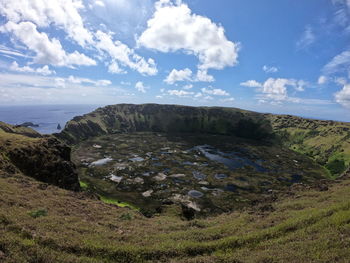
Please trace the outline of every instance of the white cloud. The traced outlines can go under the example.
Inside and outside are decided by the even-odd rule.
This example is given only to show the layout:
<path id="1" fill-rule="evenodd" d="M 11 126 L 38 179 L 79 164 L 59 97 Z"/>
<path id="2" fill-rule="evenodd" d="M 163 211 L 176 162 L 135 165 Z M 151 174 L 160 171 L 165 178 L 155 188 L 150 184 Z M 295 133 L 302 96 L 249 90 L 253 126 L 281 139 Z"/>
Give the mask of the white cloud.
<path id="1" fill-rule="evenodd" d="M 265 82 L 262 87 L 261 91 L 267 98 L 275 100 L 286 100 L 288 96 L 287 93 L 287 88 L 286 86 L 291 82 L 287 79 L 276 79 L 270 78 L 265 81 Z"/>
<path id="2" fill-rule="evenodd" d="M 220 99 L 220 103 L 221 102 L 225 103 L 232 102 L 235 100 L 233 97 L 229 97 L 231 98 Z"/>
<path id="3" fill-rule="evenodd" d="M 68 35 L 72 39 L 80 45 L 84 47 L 88 44 L 93 44 L 93 37 L 90 31 L 84 27 L 83 20 L 78 11 L 84 8 L 83 2 L 80 0 L 56 0 L 52 1 L 42 0 L 15 0 L 17 1 L 9 0 L 0 0 L 0 13 L 10 21 L 15 23 L 19 23 L 24 21 L 33 23 L 42 28 L 48 27 L 52 24 L 59 28 L 62 28 Z"/>
<path id="4" fill-rule="evenodd" d="M 307 25 L 301 37 L 297 42 L 296 44 L 298 49 L 304 49 L 308 47 L 315 42 L 316 38 L 314 34 L 311 26 L 309 25 Z"/>
<path id="5" fill-rule="evenodd" d="M 24 54 L 20 51 L 13 49 L 3 45 L 0 45 L 0 54 L 4 56 L 8 56 L 12 58 L 13 56 L 16 57 L 21 57 L 25 58 L 30 57 L 25 54 Z"/>
<path id="6" fill-rule="evenodd" d="M 348 0 L 332 0 L 333 3 L 337 9 L 336 10 L 334 14 L 334 23 L 342 27 L 346 33 L 349 33 L 350 31 L 350 1 Z"/>
<path id="7" fill-rule="evenodd" d="M 334 81 L 336 84 L 343 86 L 347 84 L 347 80 L 346 79 L 342 77 L 337 77 L 339 78 L 335 78 Z"/>
<path id="8" fill-rule="evenodd" d="M 68 82 L 76 84 L 80 84 L 84 83 L 97 86 L 108 86 L 112 84 L 113 83 L 109 80 L 94 80 L 86 78 L 75 77 L 71 75 L 67 79 Z"/>
<path id="9" fill-rule="evenodd" d="M 112 62 L 108 67 L 108 72 L 114 74 L 126 74 L 127 72 L 121 68 L 120 68 L 118 63 L 116 61 L 112 61 Z"/>
<path id="10" fill-rule="evenodd" d="M 242 83 L 239 85 L 248 87 L 257 88 L 257 92 L 260 92 L 259 99 L 265 101 L 276 101 L 274 102 L 290 101 L 293 99 L 288 96 L 288 91 L 287 87 L 291 87 L 298 91 L 304 91 L 304 87 L 308 85 L 307 81 L 290 79 L 280 78 L 268 78 L 264 83 L 260 83 L 254 80 L 250 80 Z"/>
<path id="11" fill-rule="evenodd" d="M 350 84 L 345 84 L 347 85 L 344 85 L 343 89 L 335 93 L 335 98 L 336 102 L 340 104 L 345 107 L 350 108 Z"/>
<path id="12" fill-rule="evenodd" d="M 139 81 L 135 84 L 135 87 L 139 92 L 146 93 L 146 89 L 149 89 L 149 87 L 144 86 L 143 82 Z"/>
<path id="13" fill-rule="evenodd" d="M 221 25 L 217 25 L 208 18 L 199 15 L 193 14 L 189 7 L 180 0 L 175 2 L 168 0 L 161 0 L 155 3 L 156 10 L 153 16 L 147 23 L 147 28 L 138 39 L 138 44 L 147 48 L 154 49 L 163 52 L 173 52 L 181 50 L 187 54 L 191 54 L 196 55 L 199 59 L 199 69 L 205 72 L 209 69 L 222 69 L 228 66 L 234 66 L 237 62 L 239 48 L 239 44 L 230 41 L 226 38 L 224 29 Z"/>
<path id="14" fill-rule="evenodd" d="M 215 80 L 213 76 L 212 75 L 208 75 L 207 70 L 198 70 L 195 80 L 195 81 L 204 82 L 213 82 Z"/>
<path id="15" fill-rule="evenodd" d="M 323 67 L 323 72 L 326 74 L 331 74 L 346 71 L 350 70 L 350 50 L 346 50 L 348 51 L 343 51 L 343 52 L 337 55 L 328 63 Z"/>
<path id="16" fill-rule="evenodd" d="M 303 88 L 309 84 L 306 81 L 302 80 L 295 80 L 291 79 L 290 78 L 288 86 L 289 85 L 294 86 L 294 89 L 297 91 L 301 92 L 305 90 L 305 88 Z"/>
<path id="17" fill-rule="evenodd" d="M 183 86 L 183 89 L 188 90 L 193 88 L 193 85 L 192 84 L 188 84 L 188 85 Z"/>
<path id="18" fill-rule="evenodd" d="M 19 104 L 32 104 L 37 103 L 48 104 L 77 103 L 75 102 L 92 104 L 101 103 L 115 103 L 119 98 L 120 102 L 131 97 L 126 91 L 116 86 L 104 86 L 108 83 L 104 80 L 99 80 L 85 79 L 81 82 L 79 77 L 63 78 L 30 74 L 20 74 L 0 73 L 1 84 L 0 89 L 0 104 L 2 105 L 6 104 L 10 105 Z"/>
<path id="19" fill-rule="evenodd" d="M 194 92 L 191 92 L 183 90 L 169 90 L 167 91 L 169 95 L 171 95 L 181 97 L 191 97 L 189 96 L 194 95 Z"/>
<path id="20" fill-rule="evenodd" d="M 177 82 L 183 81 L 196 82 L 212 82 L 215 80 L 213 76 L 208 74 L 206 70 L 198 70 L 196 76 L 194 76 L 191 70 L 187 68 L 180 70 L 173 69 L 169 74 L 164 81 L 169 84 L 173 84 Z"/>
<path id="21" fill-rule="evenodd" d="M 266 73 L 274 73 L 278 72 L 278 68 L 273 66 L 269 67 L 271 66 L 264 65 L 263 67 L 263 71 Z"/>
<path id="22" fill-rule="evenodd" d="M 192 72 L 190 69 L 186 68 L 182 70 L 179 70 L 173 69 L 169 74 L 164 81 L 165 82 L 169 84 L 174 84 L 175 82 L 184 81 L 192 81 Z"/>
<path id="23" fill-rule="evenodd" d="M 24 44 L 32 51 L 36 53 L 34 60 L 34 62 L 45 64 L 49 64 L 57 66 L 64 66 L 83 65 L 87 66 L 96 65 L 96 62 L 92 59 L 76 51 L 72 53 L 66 53 L 63 49 L 61 45 L 60 41 L 54 38 L 51 41 L 48 37 L 46 33 L 37 31 L 37 26 L 30 22 L 22 22 L 18 24 L 9 21 L 4 25 L 0 27 L 0 32 L 12 33 Z"/>
<path id="24" fill-rule="evenodd" d="M 262 84 L 254 80 L 248 80 L 248 81 L 240 83 L 241 86 L 256 88 L 261 88 L 262 86 Z"/>
<path id="25" fill-rule="evenodd" d="M 48 66 L 46 65 L 40 68 L 41 67 L 34 69 L 36 68 L 31 68 L 30 66 L 26 66 L 20 67 L 16 61 L 14 61 L 10 66 L 9 70 L 10 69 L 12 71 L 24 73 L 35 73 L 47 76 L 48 75 L 55 74 L 55 71 L 50 70 Z"/>
<path id="26" fill-rule="evenodd" d="M 215 89 L 211 87 L 207 88 L 202 88 L 201 91 L 205 94 L 207 94 L 217 96 L 230 96 L 230 95 L 227 91 L 220 89 Z"/>
<path id="27" fill-rule="evenodd" d="M 327 81 L 328 80 L 326 76 L 322 75 L 318 78 L 318 84 L 321 85 L 325 84 Z"/>
<path id="28" fill-rule="evenodd" d="M 96 0 L 94 3 L 94 5 L 102 7 L 105 7 L 105 3 L 104 2 L 100 0 Z"/>
<path id="29" fill-rule="evenodd" d="M 130 67 L 132 69 L 136 70 L 140 73 L 146 75 L 156 75 L 158 71 L 157 70 L 156 65 L 153 59 L 148 59 L 147 61 L 143 58 L 135 53 L 133 49 L 131 49 L 126 45 L 119 41 L 118 40 L 113 42 L 112 37 L 110 34 L 105 33 L 101 31 L 97 31 L 95 35 L 98 40 L 96 46 L 99 50 L 107 53 L 112 59 L 111 65 L 118 62 L 121 65 Z M 110 68 L 113 72 L 113 65 L 112 69 Z"/>

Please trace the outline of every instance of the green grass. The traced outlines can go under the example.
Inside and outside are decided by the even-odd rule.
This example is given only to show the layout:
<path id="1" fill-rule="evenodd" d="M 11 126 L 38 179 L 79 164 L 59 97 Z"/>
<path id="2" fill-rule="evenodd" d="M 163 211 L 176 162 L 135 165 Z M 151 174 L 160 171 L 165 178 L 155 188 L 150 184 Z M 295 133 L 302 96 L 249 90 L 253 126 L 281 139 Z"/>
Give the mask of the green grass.
<path id="1" fill-rule="evenodd" d="M 119 201 L 119 200 L 108 197 L 101 195 L 99 195 L 101 201 L 107 204 L 109 204 L 116 205 L 116 206 L 125 208 L 126 207 L 136 211 L 138 211 L 141 209 L 129 203 Z"/>
<path id="2" fill-rule="evenodd" d="M 89 188 L 88 184 L 82 181 L 79 181 L 80 186 L 82 190 L 87 190 Z"/>

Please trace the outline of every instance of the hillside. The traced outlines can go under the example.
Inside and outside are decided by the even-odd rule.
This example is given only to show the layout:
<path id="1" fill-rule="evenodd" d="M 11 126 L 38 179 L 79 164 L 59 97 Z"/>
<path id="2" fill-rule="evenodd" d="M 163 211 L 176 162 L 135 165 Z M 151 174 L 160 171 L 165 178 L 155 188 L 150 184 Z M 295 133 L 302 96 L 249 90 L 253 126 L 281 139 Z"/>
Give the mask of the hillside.
<path id="1" fill-rule="evenodd" d="M 21 127 L 17 127 L 0 122 L 0 172 L 4 173 L 13 174 L 20 172 L 24 174 L 46 183 L 56 185 L 63 188 L 71 190 L 79 190 L 79 185 L 78 178 L 75 170 L 75 166 L 70 160 L 71 149 L 54 137 L 50 136 L 43 136 L 29 128 Z"/>
<path id="2" fill-rule="evenodd" d="M 83 193 L 75 193 L 44 184 L 17 173 L 11 175 L 2 173 L 0 177 L 0 261 L 5 263 L 22 262 L 73 262 L 200 262 L 204 263 L 217 262 L 348 262 L 350 257 L 350 178 L 345 176 L 342 181 L 334 181 L 332 185 L 314 188 L 309 186 L 295 185 L 288 191 L 273 194 L 276 198 L 273 203 L 257 206 L 242 212 L 234 212 L 192 221 L 184 221 L 176 216 L 180 212 L 170 206 L 166 215 L 146 219 L 136 211 L 106 204 L 94 199 Z"/>
<path id="3" fill-rule="evenodd" d="M 43 136 L 27 128 L 0 123 L 0 262 L 8 263 L 21 262 L 107 262 L 182 262 L 186 263 L 239 262 L 350 262 L 350 185 L 348 123 L 312 120 L 292 116 L 263 114 L 226 108 L 200 108 L 165 105 L 116 105 L 98 109 L 92 113 L 74 119 L 68 123 L 62 133 L 51 136 Z M 331 178 L 320 165 L 324 165 L 333 174 Z M 173 194 L 181 199 L 172 199 Z M 143 204 L 149 205 L 145 211 Z M 61 141 L 69 143 L 69 147 Z"/>
<path id="4" fill-rule="evenodd" d="M 293 150 L 311 157 L 320 164 L 325 166 L 334 177 L 338 176 L 342 174 L 350 164 L 350 123 L 331 121 L 308 119 L 287 115 L 268 115 L 268 118 L 271 122 L 273 129 L 280 138 L 282 143 Z"/>

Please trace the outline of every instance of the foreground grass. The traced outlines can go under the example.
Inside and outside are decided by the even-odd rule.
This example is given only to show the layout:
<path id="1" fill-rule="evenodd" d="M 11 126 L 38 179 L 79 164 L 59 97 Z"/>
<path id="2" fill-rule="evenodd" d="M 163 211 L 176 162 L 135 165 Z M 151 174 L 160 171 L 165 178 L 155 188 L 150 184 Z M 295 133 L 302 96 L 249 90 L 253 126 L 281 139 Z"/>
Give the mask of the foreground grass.
<path id="1" fill-rule="evenodd" d="M 263 212 L 259 210 L 250 210 L 225 214 L 215 217 L 190 221 L 183 221 L 177 216 L 160 216 L 147 219 L 134 210 L 111 205 L 89 198 L 83 193 L 74 193 L 40 183 L 21 175 L 7 177 L 3 175 L 0 179 L 0 262 L 204 262 L 350 262 L 350 178 L 336 183 L 327 191 L 323 192 L 303 187 L 298 190 L 294 190 L 273 205 L 274 212 Z"/>

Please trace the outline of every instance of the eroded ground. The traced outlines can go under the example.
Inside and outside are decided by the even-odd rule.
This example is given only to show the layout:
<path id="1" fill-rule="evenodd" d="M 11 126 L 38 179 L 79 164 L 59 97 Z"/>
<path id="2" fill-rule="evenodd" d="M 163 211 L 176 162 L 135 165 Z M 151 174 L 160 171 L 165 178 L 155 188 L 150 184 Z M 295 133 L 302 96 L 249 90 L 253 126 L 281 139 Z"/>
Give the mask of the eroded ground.
<path id="1" fill-rule="evenodd" d="M 307 183 L 324 178 L 324 170 L 309 159 L 304 156 L 282 147 L 242 140 L 226 136 L 210 135 L 174 135 L 144 132 L 140 133 L 117 134 L 93 138 L 80 144 L 74 149 L 73 158 L 78 168 L 80 180 L 92 190 L 107 199 L 116 200 L 127 203 L 142 210 L 143 214 L 165 213 L 167 205 L 175 203 L 201 214 L 208 214 L 225 212 L 235 210 L 271 198 L 271 192 L 280 190 L 289 186 L 294 183 Z"/>

